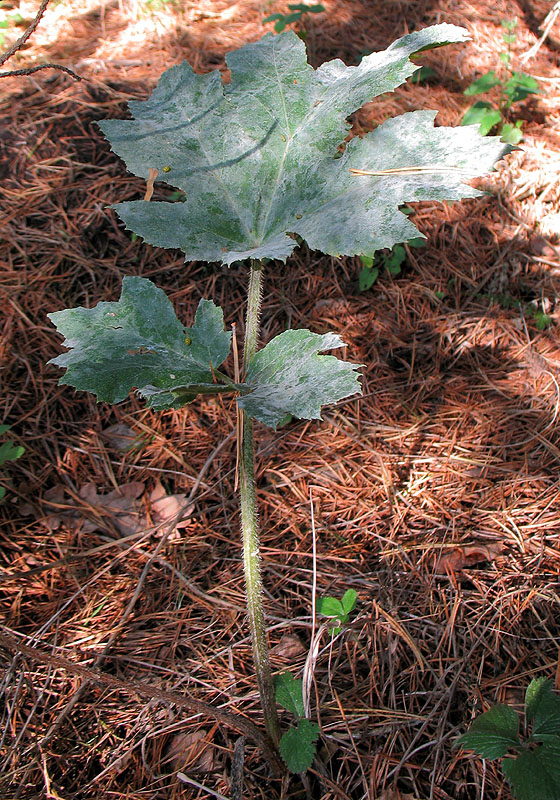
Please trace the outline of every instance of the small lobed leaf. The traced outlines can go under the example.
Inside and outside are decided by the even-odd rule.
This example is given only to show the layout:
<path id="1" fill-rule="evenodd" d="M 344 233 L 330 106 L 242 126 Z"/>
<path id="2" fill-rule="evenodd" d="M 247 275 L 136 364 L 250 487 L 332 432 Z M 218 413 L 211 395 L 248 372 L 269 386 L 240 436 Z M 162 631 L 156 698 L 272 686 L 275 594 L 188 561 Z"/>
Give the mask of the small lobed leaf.
<path id="1" fill-rule="evenodd" d="M 303 681 L 300 679 L 295 679 L 290 672 L 285 672 L 275 677 L 274 681 L 276 700 L 278 704 L 299 718 L 303 718 L 305 714 L 303 700 Z"/>
<path id="2" fill-rule="evenodd" d="M 297 727 L 289 730 L 281 737 L 279 745 L 280 752 L 289 770 L 294 773 L 299 773 L 304 772 L 311 767 L 315 755 L 316 747 L 315 743 L 319 735 L 319 728 L 317 724 L 305 719 L 301 719 Z"/>
<path id="3" fill-rule="evenodd" d="M 249 415 L 275 429 L 288 413 L 302 419 L 319 419 L 322 405 L 335 402 L 360 391 L 359 377 L 356 371 L 360 365 L 342 361 L 333 356 L 317 355 L 321 351 L 340 347 L 344 344 L 338 335 L 331 333 L 323 335 L 313 333 L 307 330 L 289 330 L 276 337 L 254 355 L 250 362 L 246 378 L 248 393 L 238 399 L 238 403 Z"/>
<path id="4" fill-rule="evenodd" d="M 231 333 L 224 331 L 222 311 L 210 301 L 201 300 L 196 315 L 194 326 L 185 332 L 164 292 L 147 279 L 128 276 L 123 279 L 121 296 L 118 302 L 101 302 L 92 309 L 76 308 L 57 312 L 47 315 L 65 338 L 64 345 L 70 350 L 48 362 L 66 368 L 66 373 L 58 382 L 96 394 L 99 401 L 114 403 L 124 400 L 132 389 L 137 388 L 153 408 L 177 407 L 191 401 L 199 393 L 214 393 L 221 388 L 216 386 L 212 369 L 220 366 L 229 353 Z"/>
<path id="5" fill-rule="evenodd" d="M 466 749 L 475 750 L 480 756 L 491 760 L 505 756 L 509 749 L 521 746 L 518 734 L 519 726 L 519 717 L 510 706 L 498 704 L 475 719 L 472 723 L 468 731 L 457 740 L 457 744 Z"/>

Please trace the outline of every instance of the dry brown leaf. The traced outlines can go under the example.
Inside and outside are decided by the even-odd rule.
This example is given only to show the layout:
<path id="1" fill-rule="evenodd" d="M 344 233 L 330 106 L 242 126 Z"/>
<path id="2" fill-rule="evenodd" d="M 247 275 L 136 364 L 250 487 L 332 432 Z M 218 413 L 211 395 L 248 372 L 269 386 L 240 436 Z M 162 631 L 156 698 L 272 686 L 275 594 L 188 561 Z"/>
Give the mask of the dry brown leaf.
<path id="1" fill-rule="evenodd" d="M 272 655 L 291 661 L 306 651 L 305 647 L 297 635 L 291 634 L 285 634 L 275 646 L 270 651 Z"/>
<path id="2" fill-rule="evenodd" d="M 478 544 L 456 547 L 440 556 L 436 563 L 435 568 L 436 574 L 444 574 L 462 570 L 483 562 L 490 562 L 494 560 L 504 551 L 505 545 L 500 542 L 493 542 L 486 545 Z"/>
<path id="3" fill-rule="evenodd" d="M 167 761 L 171 764 L 173 771 L 188 769 L 192 771 L 209 772 L 214 768 L 214 750 L 206 739 L 208 732 L 205 728 L 189 733 L 179 733 L 172 737 L 167 748 Z"/>

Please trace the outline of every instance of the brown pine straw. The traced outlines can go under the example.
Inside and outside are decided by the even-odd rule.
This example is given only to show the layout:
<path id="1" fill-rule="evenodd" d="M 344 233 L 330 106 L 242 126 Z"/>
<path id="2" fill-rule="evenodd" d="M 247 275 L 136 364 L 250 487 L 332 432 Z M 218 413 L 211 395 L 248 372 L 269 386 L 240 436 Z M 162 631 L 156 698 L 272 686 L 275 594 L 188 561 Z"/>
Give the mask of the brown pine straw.
<path id="1" fill-rule="evenodd" d="M 245 268 L 185 263 L 180 252 L 158 250 L 130 237 L 108 206 L 117 201 L 143 198 L 147 184 L 129 175 L 104 141 L 94 121 L 126 114 L 125 101 L 146 98 L 161 71 L 186 57 L 200 73 L 224 66 L 224 54 L 272 29 L 261 18 L 288 5 L 206 0 L 148 7 L 137 0 L 112 5 L 68 0 L 49 8 L 24 50 L 13 55 L 10 67 L 55 60 L 86 78 L 79 86 L 60 73 L 2 80 L 0 155 L 0 293 L 1 421 L 12 425 L 11 438 L 27 448 L 22 458 L 2 467 L 0 620 L 9 637 L 2 644 L 1 797 L 124 800 L 203 798 L 208 794 L 177 779 L 177 771 L 224 797 L 238 791 L 239 775 L 231 765 L 238 733 L 247 734 L 243 774 L 245 800 L 312 797 L 388 800 L 512 800 L 498 768 L 452 747 L 474 716 L 499 700 L 521 709 L 524 690 L 533 676 L 557 678 L 560 509 L 560 351 L 558 334 L 560 187 L 559 65 L 554 36 L 548 36 L 525 69 L 539 78 L 543 92 L 523 105 L 525 140 L 496 173 L 478 182 L 490 194 L 458 205 L 415 204 L 412 218 L 427 238 L 426 248 L 410 249 L 401 276 L 382 273 L 370 292 L 358 292 L 358 258 L 332 259 L 301 247 L 287 263 L 267 269 L 262 342 L 290 327 L 340 333 L 348 360 L 364 363 L 364 396 L 324 410 L 323 421 L 294 422 L 276 433 L 259 427 L 258 473 L 266 600 L 273 669 L 301 677 L 310 644 L 313 571 L 309 487 L 313 485 L 318 596 L 357 590 L 357 611 L 338 637 L 323 634 L 314 657 L 309 710 L 322 729 L 318 757 L 306 779 L 272 779 L 254 680 L 245 618 L 235 478 L 234 408 L 223 401 L 195 403 L 181 411 L 150 413 L 135 397 L 113 408 L 57 383 L 61 372 L 46 363 L 59 352 L 60 342 L 46 312 L 118 298 L 123 274 L 149 277 L 166 290 L 185 325 L 190 325 L 200 297 L 213 297 L 242 336 Z M 353 132 L 359 135 L 389 116 L 418 108 L 439 108 L 438 124 L 456 125 L 471 101 L 461 93 L 471 80 L 496 66 L 504 19 L 518 16 L 518 54 L 534 45 L 551 3 L 458 3 L 324 0 L 327 14 L 309 16 L 307 39 L 314 65 L 337 56 L 355 65 L 362 51 L 383 48 L 399 34 L 440 20 L 468 26 L 474 41 L 423 55 L 437 75 L 428 84 L 403 86 L 352 115 Z M 125 534 L 114 508 L 91 505 L 83 488 L 92 482 L 102 497 L 136 480 L 145 486 Z M 158 525 L 150 493 L 159 480 L 168 494 L 191 498 L 184 529 Z M 131 428 L 134 448 L 122 451 L 109 431 L 117 423 Z M 156 180 L 152 201 L 166 199 L 174 191 Z M 540 331 L 533 311 L 547 311 L 552 324 Z"/>

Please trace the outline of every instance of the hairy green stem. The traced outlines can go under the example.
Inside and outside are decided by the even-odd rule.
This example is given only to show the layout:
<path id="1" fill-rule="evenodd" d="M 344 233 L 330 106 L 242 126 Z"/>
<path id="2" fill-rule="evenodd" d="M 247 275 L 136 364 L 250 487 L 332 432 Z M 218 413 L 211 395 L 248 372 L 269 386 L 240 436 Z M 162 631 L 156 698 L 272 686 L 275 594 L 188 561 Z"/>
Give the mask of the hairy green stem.
<path id="1" fill-rule="evenodd" d="M 242 415 L 242 437 L 239 460 L 240 492 L 244 569 L 245 575 L 248 614 L 257 682 L 260 695 L 266 729 L 273 742 L 277 745 L 280 736 L 274 689 L 270 668 L 263 607 L 263 591 L 260 567 L 259 532 L 255 484 L 253 421 L 243 410 Z M 251 357 L 256 351 L 258 341 L 261 292 L 262 264 L 252 260 L 250 270 L 243 361 L 243 369 L 245 374 Z"/>

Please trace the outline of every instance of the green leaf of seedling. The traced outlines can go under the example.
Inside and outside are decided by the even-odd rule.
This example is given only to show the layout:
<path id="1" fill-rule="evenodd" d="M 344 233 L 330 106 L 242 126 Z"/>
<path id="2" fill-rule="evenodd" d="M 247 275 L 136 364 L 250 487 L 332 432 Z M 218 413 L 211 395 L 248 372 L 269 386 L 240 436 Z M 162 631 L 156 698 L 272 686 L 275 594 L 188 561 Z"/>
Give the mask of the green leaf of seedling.
<path id="1" fill-rule="evenodd" d="M 517 37 L 516 34 L 511 33 L 505 33 L 501 35 L 505 44 L 511 44 L 515 43 Z"/>
<path id="2" fill-rule="evenodd" d="M 511 786 L 514 797 L 518 800 L 560 800 L 560 738 L 555 736 L 555 740 L 537 746 L 535 750 L 526 750 L 518 754 L 516 758 L 505 758 L 502 764 L 503 772 Z"/>
<path id="3" fill-rule="evenodd" d="M 185 62 L 164 73 L 149 100 L 129 102 L 132 120 L 106 120 L 100 124 L 114 151 L 124 159 L 130 172 L 147 180 L 150 167 L 159 170 L 159 177 L 187 195 L 184 203 L 129 201 L 115 207 L 124 224 L 153 245 L 182 249 L 188 258 L 230 264 L 239 260 L 270 258 L 285 261 L 297 245 L 296 237 L 306 240 L 310 247 L 333 256 L 368 254 L 418 236 L 417 229 L 398 209 L 402 203 L 425 200 L 455 200 L 481 194 L 464 180 L 487 172 L 509 149 L 497 140 L 483 141 L 473 129 L 434 127 L 435 111 L 414 111 L 385 122 L 363 138 L 353 137 L 341 155 L 338 148 L 348 135 L 348 116 L 374 97 L 396 88 L 417 70 L 409 56 L 445 43 L 466 41 L 467 31 L 445 23 L 403 36 L 384 51 L 365 56 L 358 66 L 347 66 L 335 59 L 314 70 L 307 62 L 304 45 L 293 32 L 267 36 L 226 56 L 232 81 L 224 86 L 220 72 L 198 75 Z M 438 169 L 373 176 L 351 174 L 351 168 L 376 171 L 420 166 Z"/>
<path id="4" fill-rule="evenodd" d="M 500 134 L 502 141 L 506 142 L 513 145 L 517 145 L 523 138 L 523 133 L 521 129 L 522 124 L 522 120 L 518 120 L 515 124 L 505 122 L 500 130 Z"/>
<path id="5" fill-rule="evenodd" d="M 288 4 L 288 8 L 293 11 L 297 11 L 302 14 L 305 13 L 320 13 L 325 11 L 324 5 L 318 4 L 308 5 L 304 3 L 298 3 L 296 4 Z"/>
<path id="6" fill-rule="evenodd" d="M 421 66 L 412 76 L 409 81 L 414 84 L 418 84 L 424 82 L 426 82 L 433 78 L 437 75 L 436 71 L 432 68 L 428 66 Z"/>
<path id="7" fill-rule="evenodd" d="M 359 257 L 360 261 L 364 268 L 368 268 L 369 269 L 373 267 L 374 261 L 374 256 L 370 256 L 362 255 Z"/>
<path id="8" fill-rule="evenodd" d="M 279 746 L 280 752 L 290 772 L 295 773 L 299 773 L 304 772 L 311 767 L 315 755 L 316 747 L 315 743 L 319 735 L 319 728 L 317 724 L 305 719 L 301 719 L 296 729 L 292 728 L 281 737 Z"/>
<path id="9" fill-rule="evenodd" d="M 509 97 L 512 102 L 518 102 L 524 99 L 531 94 L 539 93 L 539 85 L 536 79 L 524 73 L 519 72 L 515 72 L 505 84 L 503 90 L 505 95 Z"/>
<path id="10" fill-rule="evenodd" d="M 532 723 L 532 740 L 539 741 L 542 735 L 549 735 L 560 736 L 560 696 L 552 690 L 552 683 L 548 680 L 541 678 L 532 681 L 527 689 L 525 700 L 527 721 Z"/>
<path id="11" fill-rule="evenodd" d="M 379 269 L 377 267 L 375 268 L 364 267 L 359 274 L 359 290 L 362 292 L 369 290 L 375 283 L 377 281 L 379 273 Z"/>
<path id="12" fill-rule="evenodd" d="M 357 601 L 357 592 L 353 589 L 348 589 L 344 594 L 341 599 L 341 604 L 344 612 L 348 615 L 353 611 L 356 605 Z"/>
<path id="13" fill-rule="evenodd" d="M 146 279 L 128 276 L 123 279 L 121 296 L 118 302 L 100 302 L 94 309 L 78 308 L 56 312 L 48 315 L 65 339 L 64 345 L 70 349 L 50 362 L 68 370 L 59 382 L 96 394 L 99 401 L 114 403 L 124 400 L 134 387 L 148 400 L 148 405 L 155 408 L 179 407 L 192 400 L 199 393 L 213 394 L 227 387 L 216 386 L 211 366 L 217 369 L 229 354 L 231 333 L 224 331 L 222 310 L 207 300 L 201 300 L 196 314 L 194 326 L 185 330 L 175 315 L 171 303 L 162 290 Z"/>
<path id="14" fill-rule="evenodd" d="M 501 25 L 506 31 L 510 31 L 511 32 L 515 30 L 518 24 L 518 23 L 517 19 L 512 19 L 510 20 L 503 20 L 501 21 Z"/>
<path id="15" fill-rule="evenodd" d="M 456 744 L 466 749 L 475 750 L 480 756 L 491 760 L 505 756 L 510 748 L 520 748 L 520 742 L 518 734 L 519 726 L 519 717 L 510 706 L 498 704 L 475 719 L 467 732 L 458 739 Z"/>
<path id="16" fill-rule="evenodd" d="M 395 245 L 390 253 L 386 257 L 384 262 L 386 268 L 391 275 L 398 275 L 401 271 L 401 266 L 406 259 L 406 251 L 402 245 Z"/>
<path id="17" fill-rule="evenodd" d="M 274 681 L 276 700 L 278 704 L 299 718 L 304 718 L 305 716 L 302 691 L 303 683 L 302 679 L 295 679 L 291 673 L 285 672 L 275 677 Z"/>
<path id="18" fill-rule="evenodd" d="M 488 134 L 493 127 L 501 122 L 502 118 L 500 112 L 493 108 L 489 103 L 482 101 L 477 101 L 465 114 L 461 122 L 462 126 L 478 124 L 478 130 L 481 136 Z"/>
<path id="19" fill-rule="evenodd" d="M 426 247 L 426 239 L 423 237 L 417 237 L 408 241 L 407 243 L 409 247 L 418 248 L 422 248 Z"/>
<path id="20" fill-rule="evenodd" d="M 512 57 L 510 53 L 506 52 L 500 52 L 498 56 L 501 62 L 507 67 L 509 67 Z"/>
<path id="21" fill-rule="evenodd" d="M 500 84 L 500 81 L 493 70 L 492 71 L 485 73 L 473 82 L 463 91 L 466 96 L 472 96 L 482 94 L 488 92 L 494 87 Z"/>
<path id="22" fill-rule="evenodd" d="M 0 435 L 6 432 L 11 429 L 10 428 L 11 426 L 7 424 L 0 424 Z"/>
<path id="23" fill-rule="evenodd" d="M 318 598 L 316 602 L 316 609 L 317 613 L 323 616 L 339 618 L 345 615 L 345 610 L 340 600 L 330 596 Z"/>
<path id="24" fill-rule="evenodd" d="M 14 441 L 6 441 L 0 445 L 0 466 L 4 465 L 8 461 L 16 460 L 22 456 L 25 451 L 24 447 L 20 445 L 15 445 Z"/>
<path id="25" fill-rule="evenodd" d="M 250 416 L 275 429 L 288 413 L 300 419 L 319 419 L 322 405 L 332 403 L 361 391 L 357 369 L 360 365 L 342 361 L 333 356 L 317 355 L 322 351 L 344 346 L 339 336 L 333 333 L 321 335 L 305 330 L 288 330 L 273 339 L 252 357 L 246 376 L 246 393 L 237 402 Z"/>

